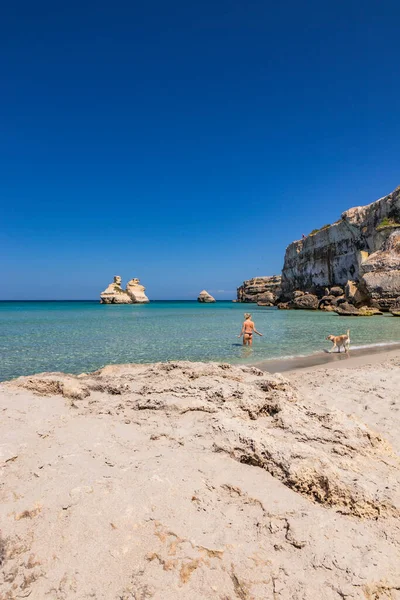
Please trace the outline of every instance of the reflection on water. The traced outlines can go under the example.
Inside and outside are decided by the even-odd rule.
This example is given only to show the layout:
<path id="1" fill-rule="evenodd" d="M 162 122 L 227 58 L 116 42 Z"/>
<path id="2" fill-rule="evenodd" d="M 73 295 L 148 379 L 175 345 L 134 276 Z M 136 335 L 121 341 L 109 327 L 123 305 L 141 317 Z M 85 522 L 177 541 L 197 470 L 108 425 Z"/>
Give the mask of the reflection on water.
<path id="1" fill-rule="evenodd" d="M 253 351 L 252 347 L 247 346 L 243 346 L 242 349 L 242 357 L 244 360 L 248 359 L 252 356 L 253 352 Z"/>

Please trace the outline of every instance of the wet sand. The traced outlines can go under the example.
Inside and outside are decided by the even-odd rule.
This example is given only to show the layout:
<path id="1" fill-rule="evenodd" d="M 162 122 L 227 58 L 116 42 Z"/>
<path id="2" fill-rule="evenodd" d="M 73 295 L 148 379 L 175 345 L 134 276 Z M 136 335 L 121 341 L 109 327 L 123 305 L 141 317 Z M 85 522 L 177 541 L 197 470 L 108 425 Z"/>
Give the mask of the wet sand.
<path id="1" fill-rule="evenodd" d="M 265 371 L 272 373 L 280 373 L 294 371 L 301 369 L 317 369 L 322 366 L 328 368 L 348 368 L 370 364 L 376 364 L 395 356 L 399 353 L 400 347 L 400 341 L 398 344 L 394 343 L 373 346 L 351 350 L 347 355 L 344 351 L 330 353 L 329 351 L 317 353 L 311 355 L 269 360 L 255 363 L 255 366 Z"/>

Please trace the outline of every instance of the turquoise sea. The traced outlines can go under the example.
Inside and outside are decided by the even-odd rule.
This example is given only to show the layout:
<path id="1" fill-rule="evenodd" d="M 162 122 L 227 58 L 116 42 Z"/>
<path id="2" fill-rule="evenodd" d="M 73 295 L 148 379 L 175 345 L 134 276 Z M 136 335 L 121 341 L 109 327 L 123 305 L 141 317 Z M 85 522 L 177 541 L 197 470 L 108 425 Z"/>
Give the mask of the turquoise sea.
<path id="1" fill-rule="evenodd" d="M 342 334 L 350 326 L 352 347 L 400 341 L 400 320 L 389 315 L 366 318 L 342 318 L 333 313 L 306 311 L 281 311 L 252 304 L 238 304 L 230 302 L 218 302 L 214 304 L 201 304 L 189 301 L 154 301 L 147 305 L 101 305 L 97 301 L 55 302 L 0 302 L 0 380 L 46 371 L 60 371 L 78 373 L 94 370 L 106 364 L 133 362 L 143 363 L 172 360 L 243 362 L 254 363 L 268 359 L 311 354 L 332 347 L 325 339 L 328 334 Z M 255 337 L 252 349 L 243 348 L 238 338 L 245 310 L 251 312 L 257 328 L 265 336 Z"/>

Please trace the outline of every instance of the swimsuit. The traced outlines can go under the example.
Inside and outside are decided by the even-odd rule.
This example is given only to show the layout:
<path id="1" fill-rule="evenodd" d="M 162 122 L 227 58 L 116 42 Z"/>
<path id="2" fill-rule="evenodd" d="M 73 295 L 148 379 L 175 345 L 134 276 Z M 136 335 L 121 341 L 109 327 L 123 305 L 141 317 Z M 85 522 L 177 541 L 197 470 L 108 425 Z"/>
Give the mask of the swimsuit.
<path id="1" fill-rule="evenodd" d="M 244 331 L 244 335 L 252 336 L 253 334 L 253 332 L 252 331 L 248 332 L 249 331 Z"/>

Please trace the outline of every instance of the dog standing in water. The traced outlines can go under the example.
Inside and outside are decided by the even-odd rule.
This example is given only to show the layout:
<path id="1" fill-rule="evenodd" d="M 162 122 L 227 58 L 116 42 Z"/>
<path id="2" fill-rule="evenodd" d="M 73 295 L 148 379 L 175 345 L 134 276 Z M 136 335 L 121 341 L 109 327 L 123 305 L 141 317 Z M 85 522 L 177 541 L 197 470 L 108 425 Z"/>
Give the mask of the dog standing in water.
<path id="1" fill-rule="evenodd" d="M 349 352 L 350 342 L 350 330 L 347 330 L 347 334 L 339 335 L 340 336 L 329 335 L 326 339 L 331 341 L 333 344 L 333 346 L 330 352 L 333 352 L 336 347 L 338 348 L 338 352 L 340 353 L 340 349 L 342 346 L 347 354 Z"/>
<path id="2" fill-rule="evenodd" d="M 240 338 L 243 334 L 243 345 L 252 346 L 253 336 L 253 332 L 262 337 L 262 334 L 257 331 L 254 323 L 251 319 L 251 314 L 245 313 L 244 318 L 245 316 L 245 321 L 244 321 L 240 335 L 238 337 Z"/>

